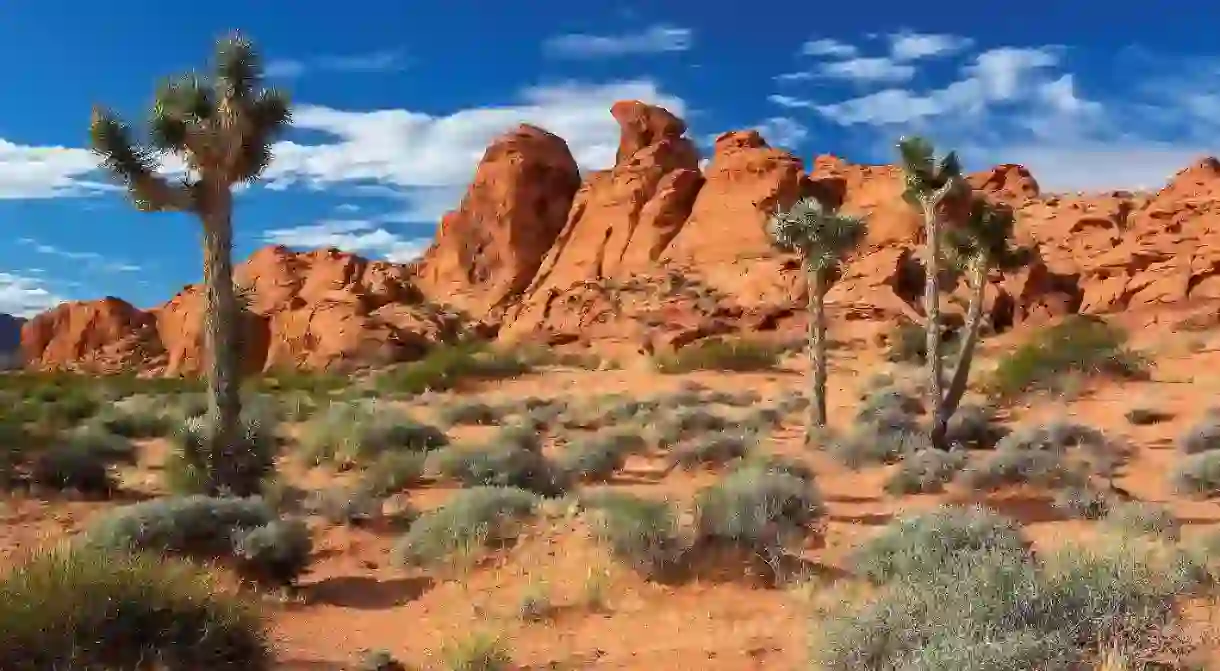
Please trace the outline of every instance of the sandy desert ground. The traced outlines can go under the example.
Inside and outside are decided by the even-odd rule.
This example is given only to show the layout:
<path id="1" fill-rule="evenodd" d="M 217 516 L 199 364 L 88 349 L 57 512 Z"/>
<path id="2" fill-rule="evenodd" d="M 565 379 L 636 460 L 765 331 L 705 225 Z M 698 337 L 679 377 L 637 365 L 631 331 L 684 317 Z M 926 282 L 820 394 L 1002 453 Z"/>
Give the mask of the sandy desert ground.
<path id="1" fill-rule="evenodd" d="M 1022 522 L 1037 550 L 1095 536 L 1099 523 L 1065 519 L 1047 504 L 1044 493 L 1025 490 L 986 496 L 950 486 L 945 493 L 893 496 L 883 488 L 895 465 L 849 470 L 823 452 L 802 447 L 802 412 L 793 412 L 765 435 L 757 449 L 811 465 L 827 506 L 824 542 L 810 542 L 800 551 L 806 563 L 776 587 L 731 575 L 703 575 L 670 585 L 647 581 L 615 559 L 593 539 L 581 517 L 554 505 L 512 547 L 492 553 L 476 565 L 424 570 L 398 568 L 390 559 L 392 547 L 403 532 L 390 518 L 355 527 L 309 517 L 315 548 L 296 596 L 261 595 L 283 670 L 352 669 L 365 651 L 381 649 L 422 668 L 440 668 L 440 650 L 474 634 L 500 638 L 518 669 L 805 669 L 810 608 L 837 583 L 847 580 L 849 552 L 897 516 L 943 504 L 980 502 Z M 1114 483 L 1136 500 L 1165 504 L 1181 524 L 1186 541 L 1220 525 L 1220 507 L 1213 501 L 1179 497 L 1170 488 L 1167 474 L 1180 456 L 1177 441 L 1213 404 L 1220 378 L 1220 332 L 1175 333 L 1144 329 L 1130 343 L 1155 361 L 1151 381 L 1082 380 L 1066 393 L 1031 395 L 1003 410 L 1003 423 L 1015 426 L 1064 418 L 1085 423 L 1135 447 Z M 596 409 L 614 394 L 638 399 L 681 390 L 759 394 L 758 406 L 805 387 L 802 357 L 791 354 L 779 369 L 762 372 L 700 372 L 665 376 L 643 365 L 619 370 L 590 370 L 553 366 L 513 379 L 481 383 L 476 389 L 432 395 L 421 401 L 395 401 L 421 419 L 436 421 L 436 410 L 471 396 L 495 405 L 529 397 L 554 398 Z M 92 518 L 117 504 L 21 494 L 4 500 L 0 528 L 0 561 L 9 564 L 33 548 L 42 547 L 88 527 Z M 608 483 L 583 485 L 582 492 L 603 488 L 685 503 L 718 477 L 716 468 L 666 470 L 660 457 L 634 456 Z M 849 431 L 862 388 L 877 372 L 915 380 L 921 369 L 883 361 L 876 352 L 842 346 L 833 353 L 830 422 L 841 431 Z M 169 445 L 166 439 L 141 439 L 138 464 L 121 469 L 122 500 L 164 494 L 159 470 Z M 357 473 L 306 465 L 288 449 L 280 464 L 281 477 L 302 490 L 351 482 Z M 387 510 L 405 502 L 418 511 L 442 505 L 458 489 L 442 483 L 425 483 L 391 497 Z M 1220 612 L 1194 602 L 1187 612 L 1209 658 L 1212 624 Z M 494 435 L 495 426 L 455 426 L 447 432 L 458 443 Z M 981 370 L 1025 334 L 1018 333 L 984 344 Z M 1166 420 L 1148 425 L 1133 425 L 1124 415 L 1135 406 L 1162 410 Z M 704 408 L 739 418 L 751 408 L 708 405 Z M 528 618 L 529 604 L 545 603 L 544 614 Z M 292 427 L 298 438 L 308 423 Z"/>

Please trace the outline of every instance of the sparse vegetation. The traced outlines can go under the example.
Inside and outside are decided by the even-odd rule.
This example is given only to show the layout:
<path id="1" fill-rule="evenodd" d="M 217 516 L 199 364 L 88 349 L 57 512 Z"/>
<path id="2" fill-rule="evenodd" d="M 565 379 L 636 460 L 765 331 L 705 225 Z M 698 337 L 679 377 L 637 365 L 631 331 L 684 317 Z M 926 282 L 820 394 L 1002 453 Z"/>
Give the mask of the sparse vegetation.
<path id="1" fill-rule="evenodd" d="M 1149 365 L 1145 357 L 1125 346 L 1125 333 L 1097 318 L 1085 316 L 1070 316 L 1060 323 L 1040 331 L 1030 340 L 1002 359 L 992 375 L 988 385 L 990 391 L 998 397 L 1009 398 L 1028 391 L 1053 391 L 1061 388 L 1066 377 L 1074 376 L 1107 375 L 1130 379 L 1147 378 Z"/>
<path id="2" fill-rule="evenodd" d="M 13 671 L 44 671 L 50 669 L 142 669 L 153 665 L 168 669 L 217 669 L 270 670 L 273 664 L 271 646 L 256 611 L 248 604 L 228 594 L 194 567 L 155 556 L 103 551 L 97 548 L 65 547 L 32 556 L 0 578 L 0 667 Z"/>
<path id="3" fill-rule="evenodd" d="M 532 492 L 512 487 L 477 487 L 458 492 L 441 507 L 422 513 L 411 525 L 408 531 L 394 549 L 399 562 L 406 565 L 436 565 L 455 560 L 470 559 L 481 551 L 514 539 L 519 531 L 520 524 L 532 516 L 540 502 L 540 498 Z"/>
<path id="4" fill-rule="evenodd" d="M 1177 596 L 1190 591 L 1193 583 L 1186 572 L 1133 544 L 1114 544 L 1098 548 L 1068 545 L 1038 561 L 1014 547 L 1000 546 L 971 531 L 972 541 L 951 552 L 934 537 L 921 539 L 933 545 L 934 562 L 916 561 L 914 572 L 895 568 L 877 572 L 881 589 L 864 603 L 843 601 L 815 620 L 809 653 L 816 668 L 843 671 L 862 669 L 945 669 L 1092 668 L 1101 656 L 1116 649 L 1140 666 L 1158 658 L 1179 656 L 1184 643 L 1175 632 Z M 1016 540 L 1007 529 L 1002 538 Z"/>
<path id="5" fill-rule="evenodd" d="M 628 494 L 605 491 L 602 496 L 592 496 L 581 500 L 591 517 L 593 530 L 598 539 L 607 544 L 615 556 L 645 576 L 659 576 L 678 565 L 691 543 L 679 525 L 677 512 L 668 502 L 645 499 Z"/>
<path id="6" fill-rule="evenodd" d="M 532 366 L 515 352 L 491 349 L 482 343 L 472 341 L 458 344 L 437 346 L 422 359 L 381 373 L 377 379 L 379 388 L 387 393 L 419 394 L 428 391 L 444 391 L 454 389 L 465 383 L 517 377 L 531 372 Z"/>
<path id="7" fill-rule="evenodd" d="M 674 352 L 656 357 L 655 362 L 658 371 L 665 374 L 679 374 L 702 370 L 713 370 L 731 372 L 746 372 L 772 369 L 777 366 L 783 353 L 782 349 L 769 343 L 742 338 L 719 338 L 701 340 L 678 349 Z"/>
<path id="8" fill-rule="evenodd" d="M 414 420 L 404 412 L 377 402 L 334 402 L 306 424 L 301 440 L 301 448 L 306 459 L 315 464 L 331 464 L 341 468 L 369 466 L 387 454 L 408 452 L 423 453 L 448 445 L 448 438 L 440 429 Z"/>
<path id="9" fill-rule="evenodd" d="M 197 495 L 187 497 L 153 500 L 121 507 L 109 512 L 93 523 L 83 538 L 84 546 L 122 552 L 165 552 L 193 558 L 230 560 L 246 578 L 281 585 L 290 585 L 304 567 L 312 548 L 308 533 L 296 523 L 279 520 L 272 509 L 260 498 L 216 498 Z"/>

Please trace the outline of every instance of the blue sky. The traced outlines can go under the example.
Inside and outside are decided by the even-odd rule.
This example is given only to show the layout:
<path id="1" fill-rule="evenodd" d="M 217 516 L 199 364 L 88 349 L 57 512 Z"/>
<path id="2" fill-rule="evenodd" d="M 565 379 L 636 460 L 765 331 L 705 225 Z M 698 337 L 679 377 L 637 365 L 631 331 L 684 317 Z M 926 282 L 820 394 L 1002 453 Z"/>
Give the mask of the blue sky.
<path id="1" fill-rule="evenodd" d="M 272 82 L 293 92 L 297 119 L 264 183 L 240 193 L 237 208 L 237 256 L 274 241 L 304 248 L 331 245 L 375 257 L 408 260 L 427 243 L 442 212 L 456 205 L 488 140 L 521 121 L 540 125 L 566 138 L 583 169 L 601 169 L 612 163 L 618 131 L 607 109 L 616 98 L 638 98 L 664 105 L 688 120 L 691 135 L 705 150 L 720 131 L 752 127 L 806 159 L 828 152 L 859 162 L 885 162 L 897 135 L 915 130 L 962 152 L 972 169 L 1003 161 L 1026 163 L 1048 190 L 1155 187 L 1198 155 L 1214 152 L 1220 136 L 1220 51 L 1212 30 L 1220 13 L 1213 2 L 1182 0 L 1159 8 L 1148 2 L 1029 2 L 985 11 L 975 2 L 902 3 L 879 0 L 861 3 L 772 2 L 772 13 L 753 15 L 727 0 L 601 3 L 368 0 L 337 5 L 316 0 L 205 3 L 193 14 L 185 4 L 132 0 L 111 4 L 64 0 L 17 1 L 0 4 L 0 58 L 10 64 L 0 122 L 0 312 L 30 314 L 62 300 L 118 295 L 146 308 L 200 277 L 197 223 L 182 214 L 137 214 L 96 169 L 85 143 L 90 105 L 106 103 L 132 122 L 142 122 L 157 78 L 205 65 L 214 38 L 232 27 L 242 29 L 262 47 Z"/>

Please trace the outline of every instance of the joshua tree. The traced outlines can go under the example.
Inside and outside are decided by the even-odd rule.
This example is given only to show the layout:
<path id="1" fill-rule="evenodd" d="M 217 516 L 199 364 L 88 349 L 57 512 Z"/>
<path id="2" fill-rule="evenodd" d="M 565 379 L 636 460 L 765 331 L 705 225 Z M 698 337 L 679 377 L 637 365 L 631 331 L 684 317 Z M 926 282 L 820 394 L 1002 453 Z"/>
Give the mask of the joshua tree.
<path id="1" fill-rule="evenodd" d="M 803 198 L 786 211 L 777 211 L 768 221 L 768 232 L 776 247 L 786 251 L 798 253 L 802 258 L 807 283 L 809 316 L 808 337 L 808 355 L 811 361 L 813 401 L 811 405 L 806 436 L 806 442 L 812 441 L 818 428 L 824 427 L 827 419 L 826 400 L 826 382 L 827 378 L 824 299 L 830 274 L 845 255 L 858 246 L 866 234 L 867 226 L 863 219 L 840 214 L 826 208 L 816 198 Z"/>
<path id="2" fill-rule="evenodd" d="M 900 139 L 898 146 L 904 174 L 904 200 L 919 209 L 924 218 L 925 230 L 925 283 L 926 355 L 929 382 L 933 408 L 939 409 L 943 403 L 940 316 L 939 291 L 941 225 L 946 207 L 956 199 L 969 194 L 969 186 L 962 177 L 962 168 L 956 154 L 952 151 L 937 162 L 934 156 L 934 147 L 919 136 Z M 942 446 L 946 425 L 941 420 L 941 413 L 934 410 L 930 436 L 934 445 Z"/>
<path id="3" fill-rule="evenodd" d="M 241 441 L 240 356 L 240 305 L 233 282 L 232 251 L 232 186 L 256 180 L 270 164 L 272 143 L 291 121 L 287 97 L 281 92 L 263 88 L 263 65 L 252 43 L 235 32 L 217 43 L 210 79 L 192 73 L 167 80 L 159 87 L 150 117 L 150 147 L 136 143 L 126 125 L 109 110 L 95 106 L 90 125 L 92 147 L 109 170 L 123 183 L 138 210 L 146 212 L 190 212 L 201 220 L 203 240 L 203 272 L 206 295 L 204 327 L 209 397 L 209 490 L 249 495 L 252 484 L 241 482 L 236 447 Z M 158 173 L 160 155 L 174 154 L 184 162 L 187 176 L 175 180 Z"/>
<path id="4" fill-rule="evenodd" d="M 1012 270 L 1027 262 L 1028 250 L 1011 247 L 1015 220 L 1013 212 L 1008 206 L 991 203 L 979 195 L 972 199 L 969 217 L 960 225 L 948 228 L 944 233 L 945 256 L 966 274 L 971 290 L 971 294 L 964 327 L 964 335 L 948 391 L 938 409 L 937 424 L 944 426 L 952 418 L 966 389 L 974 350 L 978 339 L 986 281 L 992 269 Z"/>

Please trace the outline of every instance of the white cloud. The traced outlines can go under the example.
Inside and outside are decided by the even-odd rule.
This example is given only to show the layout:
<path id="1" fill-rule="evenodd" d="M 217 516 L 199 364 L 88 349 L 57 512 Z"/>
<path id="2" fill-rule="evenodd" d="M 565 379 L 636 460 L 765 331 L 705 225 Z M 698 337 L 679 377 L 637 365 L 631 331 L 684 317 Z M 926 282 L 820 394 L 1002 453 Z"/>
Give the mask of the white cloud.
<path id="1" fill-rule="evenodd" d="M 336 248 L 344 251 L 384 257 L 393 262 L 404 263 L 420 256 L 431 242 L 431 238 L 407 238 L 390 232 L 374 222 L 359 220 L 327 220 L 319 223 L 290 228 L 268 230 L 264 234 L 264 240 L 270 243 L 302 248 Z"/>
<path id="2" fill-rule="evenodd" d="M 1179 59 L 1161 59 L 1151 63 L 1148 73 L 1124 64 L 1115 66 L 1128 74 L 1127 85 L 1118 90 L 1112 87 L 1084 95 L 1078 76 L 1068 70 L 1063 47 L 997 47 L 969 56 L 951 80 L 927 87 L 893 87 L 846 99 L 805 99 L 778 94 L 768 97 L 772 103 L 789 110 L 808 109 L 837 124 L 859 128 L 876 152 L 872 159 L 891 160 L 894 139 L 907 132 L 924 133 L 942 147 L 958 149 L 974 169 L 1001 162 L 1026 164 L 1045 189 L 1053 191 L 1158 188 L 1166 179 L 1198 157 L 1220 148 L 1220 60 L 1185 62 Z M 931 58 L 934 45 L 931 40 L 907 41 L 893 57 Z"/>
<path id="3" fill-rule="evenodd" d="M 693 31 L 687 28 L 658 24 L 649 27 L 640 32 L 613 35 L 569 34 L 557 36 L 546 40 L 543 46 L 545 52 L 552 56 L 566 58 L 589 58 L 610 57 L 637 54 L 649 54 L 686 51 L 693 46 Z"/>
<path id="4" fill-rule="evenodd" d="M 888 35 L 890 43 L 890 55 L 894 60 L 905 61 L 946 56 L 962 51 L 972 46 L 973 41 L 967 38 L 946 34 L 924 34 L 906 31 Z"/>
<path id="5" fill-rule="evenodd" d="M 41 279 L 0 271 L 0 312 L 20 317 L 31 317 L 64 301 L 64 299 L 50 291 Z"/>
<path id="6" fill-rule="evenodd" d="M 817 111 L 831 120 L 843 125 L 865 124 L 872 125 L 889 125 L 906 124 L 951 113 L 976 114 L 989 105 L 1006 102 L 1035 90 L 1042 81 L 1037 78 L 1038 70 L 1056 65 L 1058 56 L 1051 49 L 1026 49 L 1000 48 L 979 53 L 972 63 L 962 69 L 962 77 L 942 88 L 921 92 L 908 89 L 891 88 L 836 103 L 815 106 Z"/>
<path id="7" fill-rule="evenodd" d="M 770 145 L 783 148 L 793 149 L 799 146 L 809 135 L 808 128 L 797 120 L 789 117 L 773 117 L 765 120 L 758 125 L 757 129 Z"/>
<path id="8" fill-rule="evenodd" d="M 804 43 L 800 50 L 802 54 L 807 56 L 849 58 L 857 55 L 858 50 L 855 46 L 833 39 L 822 38 L 810 40 Z"/>
<path id="9" fill-rule="evenodd" d="M 0 199 L 42 199 L 89 196 L 116 188 L 98 179 L 94 173 L 99 165 L 91 152 L 85 149 L 50 146 L 39 147 L 15 144 L 0 138 Z"/>
<path id="10" fill-rule="evenodd" d="M 326 55 L 313 57 L 306 59 L 279 59 L 268 62 L 264 69 L 267 77 L 288 79 L 300 77 L 311 71 L 354 73 L 394 72 L 404 70 L 408 65 L 404 53 L 400 50 L 381 50 L 362 54 L 336 55 Z"/>
<path id="11" fill-rule="evenodd" d="M 18 244 L 25 246 L 40 254 L 56 257 L 79 263 L 88 271 L 115 273 L 139 272 L 144 269 L 140 266 L 124 261 L 108 259 L 100 254 L 93 252 L 82 252 L 67 250 L 42 243 L 27 237 L 21 237 L 16 240 Z"/>
<path id="12" fill-rule="evenodd" d="M 863 82 L 893 82 L 910 80 L 916 73 L 916 68 L 910 65 L 898 63 L 889 58 L 879 57 L 862 57 L 823 64 L 819 70 L 821 75 L 829 78 L 853 80 Z"/>
<path id="13" fill-rule="evenodd" d="M 443 117 L 402 109 L 351 111 L 308 105 L 299 106 L 294 114 L 296 128 L 323 133 L 335 141 L 322 144 L 279 143 L 274 150 L 277 157 L 265 176 L 270 184 L 302 184 L 322 189 L 342 184 L 369 187 L 409 200 L 408 209 L 436 213 L 454 206 L 491 140 L 522 123 L 535 124 L 564 138 L 582 169 L 600 169 L 613 165 L 621 130 L 608 111 L 615 100 L 636 99 L 658 104 L 681 117 L 687 108 L 681 99 L 663 92 L 651 81 L 641 80 L 598 85 L 571 83 L 526 89 L 518 104 L 461 110 Z"/>
<path id="14" fill-rule="evenodd" d="M 781 94 L 773 94 L 768 96 L 768 101 L 785 108 L 794 109 L 813 109 L 817 106 L 814 102 Z"/>

